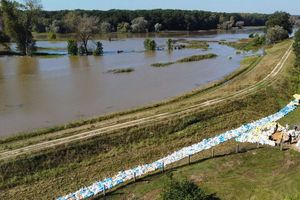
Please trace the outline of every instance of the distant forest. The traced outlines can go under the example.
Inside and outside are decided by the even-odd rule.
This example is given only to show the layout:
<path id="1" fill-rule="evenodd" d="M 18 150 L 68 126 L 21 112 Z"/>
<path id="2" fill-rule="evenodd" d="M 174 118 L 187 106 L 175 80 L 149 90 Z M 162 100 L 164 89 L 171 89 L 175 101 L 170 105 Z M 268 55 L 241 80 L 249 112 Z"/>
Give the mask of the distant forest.
<path id="1" fill-rule="evenodd" d="M 58 33 L 67 33 L 72 31 L 66 22 L 71 14 L 69 13 L 74 13 L 81 16 L 91 16 L 99 18 L 99 26 L 103 32 L 150 32 L 168 30 L 188 30 L 190 31 L 215 29 L 219 28 L 224 29 L 231 29 L 232 27 L 251 26 L 264 26 L 267 20 L 269 15 L 264 14 L 232 13 L 222 13 L 202 11 L 171 10 L 165 10 L 157 9 L 155 10 L 138 10 L 134 11 L 126 10 L 114 10 L 104 11 L 94 10 L 90 11 L 84 10 L 67 11 L 69 10 L 55 11 L 41 11 L 41 15 L 35 24 L 34 31 L 39 32 L 48 32 L 50 31 Z M 138 26 L 136 31 L 135 30 L 134 23 L 141 24 L 145 27 L 141 30 Z"/>

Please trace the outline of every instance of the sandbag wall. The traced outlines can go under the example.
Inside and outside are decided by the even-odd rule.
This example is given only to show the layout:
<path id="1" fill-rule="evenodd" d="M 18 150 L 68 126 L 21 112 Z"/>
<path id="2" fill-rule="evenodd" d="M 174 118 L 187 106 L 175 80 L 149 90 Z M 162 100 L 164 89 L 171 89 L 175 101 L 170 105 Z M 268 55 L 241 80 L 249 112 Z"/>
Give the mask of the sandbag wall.
<path id="1" fill-rule="evenodd" d="M 113 188 L 125 182 L 141 176 L 145 175 L 150 172 L 160 169 L 166 166 L 193 155 L 205 150 L 209 149 L 232 139 L 235 139 L 240 142 L 258 142 L 262 144 L 272 145 L 274 144 L 270 142 L 264 137 L 256 137 L 255 133 L 263 128 L 258 127 L 269 127 L 273 125 L 270 123 L 277 121 L 291 112 L 295 110 L 300 99 L 296 99 L 288 104 L 288 105 L 275 114 L 269 116 L 251 123 L 243 125 L 237 129 L 231 130 L 212 138 L 206 139 L 196 144 L 186 147 L 167 156 L 150 164 L 147 164 L 135 167 L 135 168 L 124 171 L 120 171 L 117 175 L 111 178 L 107 178 L 103 180 L 93 183 L 91 186 L 83 188 L 75 192 L 62 197 L 57 198 L 57 200 L 77 200 L 86 199 Z M 264 134 L 268 135 L 269 133 Z"/>

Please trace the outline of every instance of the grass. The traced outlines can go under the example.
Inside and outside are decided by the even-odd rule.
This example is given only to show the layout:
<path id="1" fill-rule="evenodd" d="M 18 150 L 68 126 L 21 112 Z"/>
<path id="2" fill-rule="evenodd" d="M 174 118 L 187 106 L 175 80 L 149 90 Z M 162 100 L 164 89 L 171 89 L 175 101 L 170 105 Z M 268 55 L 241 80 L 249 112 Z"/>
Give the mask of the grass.
<path id="1" fill-rule="evenodd" d="M 284 71 L 280 75 L 279 79 L 270 85 L 264 85 L 256 93 L 203 109 L 196 109 L 183 114 L 179 114 L 167 119 L 110 132 L 85 140 L 74 143 L 65 144 L 48 150 L 6 161 L 0 161 L 0 199 L 30 199 L 34 197 L 38 199 L 52 199 L 56 197 L 78 189 L 83 186 L 113 175 L 121 169 L 127 169 L 140 164 L 150 162 L 181 148 L 238 126 L 244 123 L 257 119 L 275 112 L 291 99 L 291 95 L 297 92 L 299 83 L 298 79 L 299 73 L 293 66 L 294 57 L 290 57 Z M 241 68 L 224 81 L 213 84 L 171 101 L 130 113 L 130 119 L 138 119 L 147 114 L 169 111 L 176 113 L 176 110 L 226 94 L 230 93 L 253 84 L 264 77 L 280 59 L 291 41 L 287 41 L 276 45 L 272 48 L 267 50 L 267 55 L 262 58 L 251 57 L 244 61 Z M 24 140 L 7 141 L 0 145 L 1 149 L 6 145 L 13 149 L 29 142 L 33 143 L 64 136 L 64 134 L 77 134 L 76 130 L 74 132 L 56 133 L 28 137 Z M 129 119 L 122 115 L 114 115 L 116 121 Z M 226 145 L 222 147 L 224 151 L 233 147 Z M 107 123 L 115 122 L 108 118 L 101 118 L 108 120 Z"/>
<path id="2" fill-rule="evenodd" d="M 37 50 L 45 50 L 43 51 L 47 50 L 56 51 L 63 50 L 67 50 L 67 48 L 57 47 L 37 47 Z"/>
<path id="3" fill-rule="evenodd" d="M 118 69 L 112 69 L 107 71 L 107 73 L 119 74 L 122 73 L 130 73 L 136 70 L 133 69 L 135 68 L 122 68 Z"/>
<path id="4" fill-rule="evenodd" d="M 176 62 L 167 62 L 163 63 L 157 63 L 151 64 L 151 66 L 156 67 L 165 67 L 173 64 Z"/>
<path id="5" fill-rule="evenodd" d="M 206 41 L 194 40 L 186 40 L 182 42 L 186 44 L 187 44 L 186 48 L 197 49 L 199 49 L 208 50 L 209 46 L 209 45 Z"/>
<path id="6" fill-rule="evenodd" d="M 133 196 L 138 199 L 144 196 L 154 200 L 158 199 L 163 187 L 168 183 L 171 172 L 173 178 L 178 180 L 187 179 L 196 183 L 208 193 L 215 193 L 220 199 L 225 200 L 254 199 L 277 200 L 281 200 L 289 198 L 299 194 L 300 186 L 300 154 L 292 150 L 282 152 L 277 149 L 266 147 L 265 148 L 254 150 L 244 153 L 225 156 L 196 163 L 192 165 L 179 168 L 168 173 L 146 178 L 144 180 L 126 187 L 107 197 L 107 199 L 125 199 Z"/>
<path id="7" fill-rule="evenodd" d="M 258 50 L 263 46 L 261 45 L 255 45 L 253 41 L 255 39 L 251 38 L 247 38 L 249 39 L 242 39 L 236 42 L 219 41 L 219 44 L 225 45 L 235 48 L 239 50 L 246 51 L 254 50 L 254 51 Z"/>
<path id="8" fill-rule="evenodd" d="M 208 53 L 210 54 L 195 55 L 180 59 L 174 62 L 157 63 L 152 64 L 151 66 L 156 67 L 164 67 L 177 63 L 181 63 L 192 62 L 199 61 L 207 59 L 209 59 L 217 57 L 217 55 L 216 54 Z"/>
<path id="9" fill-rule="evenodd" d="M 192 62 L 199 61 L 206 59 L 209 59 L 217 57 L 217 55 L 212 53 L 208 53 L 210 54 L 199 55 L 195 55 L 181 59 L 176 61 L 178 63 Z"/>

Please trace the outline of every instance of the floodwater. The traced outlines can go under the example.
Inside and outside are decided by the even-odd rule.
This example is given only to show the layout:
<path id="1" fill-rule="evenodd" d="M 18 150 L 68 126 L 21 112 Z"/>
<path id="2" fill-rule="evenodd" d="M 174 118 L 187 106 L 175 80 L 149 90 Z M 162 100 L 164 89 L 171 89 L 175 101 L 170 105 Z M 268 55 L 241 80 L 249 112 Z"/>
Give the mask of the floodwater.
<path id="1" fill-rule="evenodd" d="M 177 96 L 192 90 L 206 83 L 220 79 L 238 68 L 241 60 L 250 53 L 237 55 L 235 49 L 211 41 L 209 51 L 193 49 L 176 50 L 170 53 L 166 51 L 148 52 L 143 52 L 143 43 L 145 36 L 135 36 L 102 41 L 104 46 L 105 54 L 101 57 L 71 57 L 67 56 L 47 57 L 26 57 L 8 56 L 0 57 L 0 136 L 6 136 L 20 132 L 33 130 L 62 124 L 78 120 L 85 119 L 113 112 L 121 111 L 158 102 L 162 100 Z M 183 38 L 213 41 L 218 40 L 235 40 L 248 37 L 249 31 L 234 33 L 194 33 L 190 34 L 182 33 L 174 33 L 167 35 L 156 35 L 155 40 L 160 45 L 164 45 L 168 37 L 175 39 Z M 213 53 L 217 54 L 218 58 L 189 63 L 176 64 L 163 68 L 156 68 L 149 66 L 154 63 L 174 61 L 191 55 Z M 36 46 L 56 48 L 53 52 L 65 53 L 66 42 L 57 42 L 39 41 Z M 136 69 L 133 73 L 115 74 L 105 73 L 111 69 L 128 67 Z M 124 53 L 117 54 L 117 50 L 124 50 Z M 227 58 L 232 55 L 232 60 Z"/>

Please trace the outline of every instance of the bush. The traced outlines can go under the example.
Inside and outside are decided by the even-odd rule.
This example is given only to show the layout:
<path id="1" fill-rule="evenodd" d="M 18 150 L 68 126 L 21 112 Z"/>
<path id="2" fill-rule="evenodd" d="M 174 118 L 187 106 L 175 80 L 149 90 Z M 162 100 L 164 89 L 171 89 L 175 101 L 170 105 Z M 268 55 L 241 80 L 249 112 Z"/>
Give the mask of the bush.
<path id="1" fill-rule="evenodd" d="M 49 32 L 48 35 L 48 39 L 51 40 L 56 40 L 57 36 L 56 37 L 56 33 L 52 32 Z"/>
<path id="2" fill-rule="evenodd" d="M 252 43 L 253 46 L 260 46 L 265 44 L 266 42 L 266 38 L 263 34 L 262 36 L 256 35 L 254 38 L 253 42 Z"/>
<path id="3" fill-rule="evenodd" d="M 103 55 L 103 44 L 101 42 L 97 42 L 96 44 L 96 48 L 94 52 L 93 53 L 94 56 L 99 56 Z"/>
<path id="4" fill-rule="evenodd" d="M 119 23 L 117 26 L 117 32 L 126 33 L 131 31 L 131 27 L 129 23 L 127 22 L 121 22 L 123 23 Z"/>
<path id="5" fill-rule="evenodd" d="M 166 43 L 167 43 L 167 48 L 169 51 L 173 50 L 173 43 L 172 39 L 168 39 Z"/>
<path id="6" fill-rule="evenodd" d="M 291 22 L 290 21 L 290 17 L 291 17 L 289 13 L 283 12 L 275 12 L 275 13 L 271 15 L 266 23 L 267 29 L 269 29 L 276 26 L 280 26 L 281 27 L 289 33 L 292 33 L 292 30 L 293 26 Z"/>
<path id="7" fill-rule="evenodd" d="M 68 48 L 68 54 L 71 55 L 77 55 L 78 53 L 78 45 L 76 40 L 68 40 L 68 45 L 67 50 Z"/>
<path id="8" fill-rule="evenodd" d="M 78 50 L 79 55 L 81 56 L 86 55 L 86 51 L 83 45 L 80 45 L 80 46 Z"/>
<path id="9" fill-rule="evenodd" d="M 285 39 L 289 38 L 289 36 L 288 31 L 287 31 L 283 28 L 279 26 L 277 26 L 277 25 L 273 27 L 268 29 L 267 32 L 266 38 L 267 38 L 268 43 L 274 44 L 275 43 L 279 41 L 281 41 Z"/>
<path id="10" fill-rule="evenodd" d="M 156 42 L 154 40 L 150 39 L 145 39 L 144 44 L 144 48 L 149 51 L 155 51 L 156 49 Z"/>
<path id="11" fill-rule="evenodd" d="M 161 193 L 162 200 L 216 200 L 219 198 L 217 198 L 213 195 L 207 195 L 194 183 L 186 180 L 184 181 L 176 181 L 171 179 L 171 180 L 170 184 L 166 187 L 162 194 Z"/>

